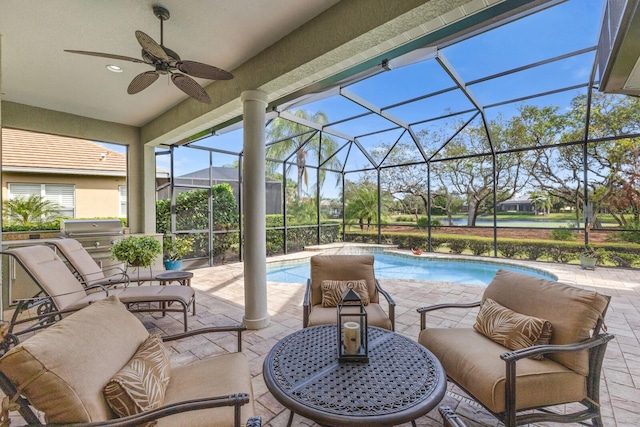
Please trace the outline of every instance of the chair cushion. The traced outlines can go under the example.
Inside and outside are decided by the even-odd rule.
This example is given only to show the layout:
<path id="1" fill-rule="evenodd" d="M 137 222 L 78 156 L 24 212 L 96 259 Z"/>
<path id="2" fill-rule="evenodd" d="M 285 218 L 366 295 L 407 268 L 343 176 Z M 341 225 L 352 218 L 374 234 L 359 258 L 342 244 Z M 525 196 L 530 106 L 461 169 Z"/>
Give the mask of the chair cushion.
<path id="1" fill-rule="evenodd" d="M 371 303 L 379 303 L 379 296 L 376 287 L 374 271 L 374 255 L 316 255 L 310 258 L 311 300 L 311 305 L 322 305 L 322 300 L 321 283 L 325 280 L 366 280 L 369 293 L 369 298 Z"/>
<path id="2" fill-rule="evenodd" d="M 500 413 L 505 410 L 505 363 L 499 356 L 509 350 L 470 328 L 427 328 L 420 332 L 418 341 L 432 352 L 442 364 L 447 375 L 493 412 Z M 541 360 L 528 359 L 517 361 L 516 396 L 516 408 L 521 409 L 580 401 L 587 396 L 586 377 L 548 358 Z"/>
<path id="3" fill-rule="evenodd" d="M 105 398 L 112 409 L 118 416 L 124 417 L 160 407 L 163 403 L 166 389 L 169 383 L 171 370 L 169 357 L 159 334 L 152 334 L 142 343 L 133 357 L 104 387 Z M 149 427 L 156 424 L 156 421 L 145 424 Z"/>
<path id="4" fill-rule="evenodd" d="M 579 342 L 589 338 L 599 318 L 603 316 L 608 304 L 608 298 L 596 292 L 549 280 L 511 271 L 499 270 L 483 294 L 483 301 L 487 298 L 491 298 L 498 303 L 518 313 L 545 319 L 551 322 L 553 329 L 553 333 L 550 344 L 569 344 Z M 573 352 L 550 354 L 544 356 L 575 370 L 583 375 L 587 375 L 589 371 L 588 350 L 580 352 Z"/>
<path id="5" fill-rule="evenodd" d="M 499 344 L 512 350 L 516 350 L 529 347 L 536 345 L 544 345 L 549 343 L 552 335 L 552 327 L 550 322 L 542 319 L 517 313 L 497 303 L 490 298 L 486 298 L 483 303 L 478 313 L 474 329 Z M 538 359 L 544 358 L 542 355 L 532 357 Z"/>
<path id="6" fill-rule="evenodd" d="M 99 422 L 112 418 L 112 413 L 103 394 L 103 387 L 133 356 L 140 345 L 149 335 L 142 323 L 114 296 L 110 296 L 71 315 L 31 337 L 12 349 L 0 359 L 0 369 L 16 387 L 23 388 L 23 394 L 37 410 L 44 412 L 47 423 L 60 423 Z"/>
<path id="7" fill-rule="evenodd" d="M 343 281 L 335 280 L 324 280 L 321 285 L 322 293 L 322 307 L 337 307 L 342 298 L 342 294 L 348 289 L 353 289 L 359 295 L 363 305 L 369 305 L 369 298 L 366 280 L 347 280 Z"/>
<path id="8" fill-rule="evenodd" d="M 309 321 L 308 326 L 314 326 L 326 324 L 335 324 L 337 321 L 337 311 L 336 307 L 324 307 L 320 304 L 313 306 L 309 316 Z M 375 326 L 391 330 L 392 328 L 391 321 L 381 305 L 377 303 L 370 303 L 364 308 L 367 313 L 367 322 L 369 326 Z M 357 312 L 359 310 L 355 307 L 344 307 L 342 311 L 348 313 L 351 311 Z"/>
<path id="9" fill-rule="evenodd" d="M 244 423 L 250 417 L 255 415 L 252 386 L 248 358 L 242 353 L 232 353 L 210 357 L 183 365 L 172 365 L 171 379 L 165 395 L 165 406 L 186 400 L 240 393 L 250 393 L 251 401 L 241 407 L 241 422 Z M 187 426 L 192 427 L 233 427 L 233 407 L 222 407 L 210 409 L 186 412 L 166 417 L 158 420 L 157 427 Z"/>

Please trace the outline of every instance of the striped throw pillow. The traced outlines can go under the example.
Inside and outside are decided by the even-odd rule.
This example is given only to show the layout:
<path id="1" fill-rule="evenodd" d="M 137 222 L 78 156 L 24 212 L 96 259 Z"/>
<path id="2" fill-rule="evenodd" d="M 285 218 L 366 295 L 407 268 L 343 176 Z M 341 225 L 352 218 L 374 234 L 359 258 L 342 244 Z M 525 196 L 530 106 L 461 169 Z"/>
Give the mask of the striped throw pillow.
<path id="1" fill-rule="evenodd" d="M 552 335 L 552 326 L 550 322 L 546 320 L 533 317 L 518 313 L 503 306 L 489 298 L 486 298 L 481 307 L 474 325 L 474 329 L 499 344 L 512 350 L 516 350 L 537 345 L 544 345 L 549 343 Z M 542 355 L 531 357 L 534 359 L 543 359 Z"/>
<path id="2" fill-rule="evenodd" d="M 170 360 L 160 335 L 152 333 L 140 346 L 132 358 L 105 386 L 103 390 L 105 398 L 113 411 L 120 417 L 129 416 L 162 406 L 165 394 L 170 378 Z M 155 425 L 156 421 L 143 424 L 147 427 Z"/>

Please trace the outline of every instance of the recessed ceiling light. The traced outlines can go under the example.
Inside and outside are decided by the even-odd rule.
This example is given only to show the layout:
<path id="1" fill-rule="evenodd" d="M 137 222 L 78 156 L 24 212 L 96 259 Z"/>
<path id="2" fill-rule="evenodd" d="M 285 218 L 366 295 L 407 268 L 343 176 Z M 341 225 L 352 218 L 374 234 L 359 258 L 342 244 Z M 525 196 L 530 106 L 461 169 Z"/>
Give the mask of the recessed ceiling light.
<path id="1" fill-rule="evenodd" d="M 123 72 L 123 69 L 120 67 L 116 65 L 107 65 L 106 68 L 110 71 L 117 73 L 119 73 Z"/>

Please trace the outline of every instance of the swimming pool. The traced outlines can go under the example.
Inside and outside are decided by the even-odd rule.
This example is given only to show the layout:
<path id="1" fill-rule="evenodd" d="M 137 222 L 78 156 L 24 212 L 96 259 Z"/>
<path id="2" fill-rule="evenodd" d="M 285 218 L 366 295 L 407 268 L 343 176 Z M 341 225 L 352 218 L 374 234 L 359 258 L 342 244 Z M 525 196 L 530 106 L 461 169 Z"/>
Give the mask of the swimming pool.
<path id="1" fill-rule="evenodd" d="M 429 281 L 449 282 L 474 285 L 485 286 L 489 284 L 499 269 L 513 271 L 556 281 L 556 276 L 541 270 L 499 262 L 468 260 L 405 256 L 400 254 L 384 253 L 375 253 L 375 260 L 374 267 L 376 277 L 382 279 L 409 279 Z M 305 283 L 309 277 L 310 268 L 308 260 L 277 263 L 267 266 L 267 281 L 291 283 Z"/>

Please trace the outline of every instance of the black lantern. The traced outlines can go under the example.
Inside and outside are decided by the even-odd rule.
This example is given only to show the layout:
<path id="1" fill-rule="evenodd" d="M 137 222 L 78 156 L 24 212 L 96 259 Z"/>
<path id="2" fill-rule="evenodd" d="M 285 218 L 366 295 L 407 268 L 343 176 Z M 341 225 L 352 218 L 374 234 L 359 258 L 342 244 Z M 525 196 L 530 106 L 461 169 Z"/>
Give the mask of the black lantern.
<path id="1" fill-rule="evenodd" d="M 367 318 L 367 314 L 358 293 L 352 289 L 348 289 L 342 294 L 342 298 L 337 307 L 337 340 L 338 358 L 340 362 L 352 361 L 359 362 L 368 362 Z"/>

